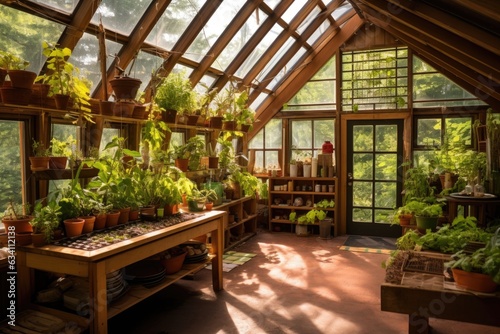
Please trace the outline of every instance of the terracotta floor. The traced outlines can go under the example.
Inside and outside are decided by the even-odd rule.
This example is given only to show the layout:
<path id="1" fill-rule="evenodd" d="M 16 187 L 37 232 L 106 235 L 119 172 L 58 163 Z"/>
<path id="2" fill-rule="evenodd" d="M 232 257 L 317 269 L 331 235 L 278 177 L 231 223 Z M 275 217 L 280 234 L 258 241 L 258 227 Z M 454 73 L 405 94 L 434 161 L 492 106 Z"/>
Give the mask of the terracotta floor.
<path id="1" fill-rule="evenodd" d="M 350 252 L 338 250 L 347 236 L 338 237 L 330 240 L 321 240 L 315 237 L 298 237 L 292 234 L 262 232 L 234 250 L 256 253 L 256 258 L 224 274 L 224 291 L 215 294 L 211 288 L 211 271 L 206 269 L 196 273 L 192 280 L 182 280 L 110 320 L 109 333 L 175 334 L 180 333 L 249 333 L 253 334 L 266 333 L 276 334 L 285 333 L 311 334 L 318 333 L 407 333 L 408 316 L 380 311 L 380 286 L 385 274 L 380 264 L 388 255 Z M 500 333 L 500 328 L 496 328 L 442 320 L 430 319 L 433 333 Z"/>

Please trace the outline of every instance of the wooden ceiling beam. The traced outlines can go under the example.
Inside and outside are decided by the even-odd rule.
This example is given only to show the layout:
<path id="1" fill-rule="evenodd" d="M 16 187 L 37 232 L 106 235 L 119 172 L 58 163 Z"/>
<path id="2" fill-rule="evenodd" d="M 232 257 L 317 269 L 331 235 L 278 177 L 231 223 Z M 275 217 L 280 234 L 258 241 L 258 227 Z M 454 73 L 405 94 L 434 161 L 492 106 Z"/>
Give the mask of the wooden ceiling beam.
<path id="1" fill-rule="evenodd" d="M 292 0 L 283 0 L 275 7 L 273 15 L 269 15 L 266 19 L 246 43 L 226 69 L 224 75 L 218 78 L 212 87 L 221 90 L 226 84 L 251 53 L 258 45 L 260 42 L 276 23 L 294 1 Z"/>
<path id="2" fill-rule="evenodd" d="M 383 27 L 390 25 L 399 29 L 405 29 L 402 27 L 407 27 L 413 30 L 415 36 L 420 35 L 423 42 L 439 50 L 444 54 L 451 58 L 468 65 L 472 69 L 480 73 L 485 76 L 493 76 L 500 77 L 500 71 L 495 64 L 498 62 L 498 56 L 463 38 L 439 27 L 432 23 L 406 11 L 405 9 L 388 3 L 384 0 L 356 0 L 363 11 L 370 12 L 371 17 L 383 17 L 386 21 Z"/>
<path id="3" fill-rule="evenodd" d="M 476 72 L 471 71 L 468 67 L 452 59 L 418 40 L 415 36 L 412 31 L 403 31 L 396 28 L 391 25 L 386 25 L 385 30 L 400 39 L 414 51 L 414 53 L 433 66 L 443 74 L 475 96 L 492 106 L 500 107 L 500 92 L 498 92 L 499 82 L 490 77 L 485 77 Z M 371 22 L 382 25 L 385 21 L 377 17 L 372 17 L 365 11 L 367 19 Z"/>
<path id="4" fill-rule="evenodd" d="M 314 45 L 315 52 L 309 55 L 307 59 L 302 64 L 306 64 L 298 70 L 291 73 L 281 84 L 274 94 L 268 97 L 261 105 L 259 111 L 256 115 L 256 119 L 259 119 L 259 122 L 255 123 L 253 128 L 248 137 L 251 138 L 270 120 L 274 117 L 277 112 L 282 108 L 283 104 L 290 100 L 300 89 L 304 83 L 308 81 L 339 49 L 341 45 L 345 43 L 352 35 L 358 29 L 363 26 L 364 22 L 358 15 L 354 15 L 343 25 L 341 29 L 336 30 L 338 34 L 325 35 L 326 37 Z"/>
<path id="5" fill-rule="evenodd" d="M 210 67 L 241 28 L 245 24 L 247 20 L 259 7 L 263 0 L 251 0 L 246 2 L 223 32 L 198 65 L 192 72 L 190 76 L 190 79 L 193 85 L 196 85 L 202 78 L 209 69 Z"/>
<path id="6" fill-rule="evenodd" d="M 500 2 L 497 0 L 480 0 L 482 1 L 474 0 L 447 0 L 447 4 L 452 7 L 457 6 L 461 6 L 468 10 L 477 12 L 489 18 L 498 22 L 500 21 Z"/>
<path id="7" fill-rule="evenodd" d="M 63 48 L 66 47 L 73 50 L 87 28 L 90 22 L 101 2 L 101 0 L 90 0 L 88 1 L 80 1 L 72 14 L 72 18 L 71 22 L 67 25 L 58 42 L 58 45 Z"/>
<path id="8" fill-rule="evenodd" d="M 280 59 L 262 80 L 260 84 L 252 91 L 249 97 L 249 101 L 253 102 L 267 86 L 272 79 L 279 74 L 289 61 L 302 46 L 302 43 L 308 39 L 319 27 L 338 7 L 342 1 L 332 1 L 328 6 L 303 32 L 301 38 L 294 43 L 288 51 L 286 55 L 283 55 Z M 331 34 L 336 34 L 342 24 L 355 14 L 354 10 L 350 13 L 346 13 L 343 18 L 331 26 Z M 314 47 L 308 51 L 304 57 L 311 53 L 316 52 Z M 298 61 L 295 68 L 299 68 L 302 66 L 303 62 Z M 328 32 L 324 32 L 322 36 L 328 36 Z M 294 72 L 294 69 L 290 69 L 288 73 Z M 301 84 L 303 85 L 308 81 L 305 81 Z M 282 80 L 283 81 L 285 79 L 286 75 Z"/>
<path id="9" fill-rule="evenodd" d="M 395 6 L 399 6 L 423 19 L 433 23 L 441 28 L 449 31 L 495 54 L 500 55 L 500 37 L 496 36 L 492 32 L 486 31 L 460 18 L 429 5 L 423 2 L 417 2 L 409 0 L 388 0 L 388 2 Z"/>

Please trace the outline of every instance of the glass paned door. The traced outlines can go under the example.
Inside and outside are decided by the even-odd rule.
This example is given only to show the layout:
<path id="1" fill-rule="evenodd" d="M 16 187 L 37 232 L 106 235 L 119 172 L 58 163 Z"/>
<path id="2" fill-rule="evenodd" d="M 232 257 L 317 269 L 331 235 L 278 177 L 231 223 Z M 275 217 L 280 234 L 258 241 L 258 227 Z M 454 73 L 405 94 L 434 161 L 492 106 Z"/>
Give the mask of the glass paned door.
<path id="1" fill-rule="evenodd" d="M 403 120 L 385 120 L 383 121 L 348 121 L 347 169 L 348 173 L 347 188 L 347 234 L 353 234 L 394 237 L 400 236 L 401 231 L 399 226 L 391 225 L 391 215 L 395 207 L 399 206 L 401 201 L 402 181 L 398 166 L 402 164 L 403 142 Z"/>

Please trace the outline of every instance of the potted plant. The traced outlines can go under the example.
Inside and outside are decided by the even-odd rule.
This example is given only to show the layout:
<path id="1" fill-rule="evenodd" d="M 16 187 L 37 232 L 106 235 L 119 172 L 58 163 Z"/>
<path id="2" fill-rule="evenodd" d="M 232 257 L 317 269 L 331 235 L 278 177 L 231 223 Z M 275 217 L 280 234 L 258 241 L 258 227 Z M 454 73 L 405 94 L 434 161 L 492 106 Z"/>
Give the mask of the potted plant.
<path id="1" fill-rule="evenodd" d="M 7 207 L 3 214 L 2 219 L 6 232 L 25 233 L 32 233 L 33 229 L 29 222 L 33 219 L 33 216 L 29 214 L 29 204 L 22 205 L 11 200 L 7 203 Z"/>
<path id="2" fill-rule="evenodd" d="M 49 155 L 50 149 L 45 146 L 43 142 L 37 141 L 33 139 L 32 146 L 33 156 L 29 156 L 31 169 L 33 171 L 45 170 L 49 168 Z"/>
<path id="3" fill-rule="evenodd" d="M 212 189 L 202 189 L 194 188 L 191 194 L 187 196 L 187 201 L 189 210 L 194 212 L 203 211 L 207 202 L 212 202 L 217 200 L 217 193 Z"/>
<path id="4" fill-rule="evenodd" d="M 0 68 L 3 68 L 0 72 L 1 90 L 2 99 L 3 103 L 25 105 L 29 104 L 32 92 L 32 88 L 36 77 L 36 73 L 31 71 L 26 70 L 30 63 L 19 56 L 9 52 L 4 51 L 0 51 Z M 10 81 L 9 85 L 4 84 L 6 74 L 8 74 Z"/>
<path id="5" fill-rule="evenodd" d="M 115 68 L 117 73 L 114 78 L 109 81 L 112 88 L 115 96 L 117 100 L 133 100 L 137 97 L 138 91 L 142 82 L 140 79 L 130 77 L 126 74 L 124 70 L 120 68 L 120 61 L 119 57 L 116 57 L 116 63 Z M 130 67 L 129 74 L 132 69 Z"/>
<path id="6" fill-rule="evenodd" d="M 56 108 L 63 110 L 67 110 L 70 99 L 72 99 L 73 105 L 78 109 L 83 112 L 83 116 L 89 121 L 91 121 L 90 96 L 90 89 L 91 83 L 86 79 L 80 78 L 80 69 L 75 66 L 68 61 L 72 53 L 71 49 L 67 48 L 59 48 L 46 42 L 42 43 L 44 57 L 47 57 L 47 73 L 38 77 L 36 81 L 48 84 L 50 85 L 49 95 L 54 97 L 56 104 Z"/>
<path id="7" fill-rule="evenodd" d="M 34 213 L 34 217 L 31 222 L 33 229 L 33 242 L 34 246 L 41 246 L 45 244 L 51 242 L 54 236 L 54 231 L 59 228 L 60 224 L 60 218 L 62 213 L 61 208 L 55 200 L 51 200 L 45 206 L 40 202 L 35 206 Z"/>
<path id="8" fill-rule="evenodd" d="M 451 268 L 457 286 L 474 291 L 483 292 L 494 292 L 500 282 L 500 245 L 498 237 L 499 229 L 497 229 L 496 233 L 484 247 L 476 250 L 472 253 L 461 250 L 452 256 L 452 260 L 446 263 L 447 267 Z"/>
<path id="9" fill-rule="evenodd" d="M 177 114 L 182 115 L 185 113 L 196 109 L 196 95 L 191 83 L 183 71 L 175 73 L 171 72 L 168 76 L 162 79 L 155 92 L 154 100 L 162 111 L 164 116 L 164 121 L 168 123 L 175 123 L 176 117 Z"/>
<path id="10" fill-rule="evenodd" d="M 73 148 L 76 144 L 76 140 L 70 135 L 66 140 L 60 140 L 56 138 L 51 138 L 51 151 L 49 163 L 50 168 L 55 169 L 65 169 L 67 164 L 68 159 L 72 156 L 73 152 Z"/>
<path id="11" fill-rule="evenodd" d="M 199 136 L 194 136 L 189 138 L 185 144 L 174 147 L 174 157 L 176 166 L 184 172 L 188 170 L 198 170 L 200 165 L 201 158 L 205 151 L 205 142 L 203 138 Z"/>
<path id="12" fill-rule="evenodd" d="M 428 230 L 435 231 L 439 217 L 441 217 L 443 213 L 442 207 L 442 203 L 435 203 L 431 204 L 427 202 L 423 202 L 415 201 L 414 206 L 414 212 L 417 225 L 417 229 L 422 233 L 426 233 Z"/>

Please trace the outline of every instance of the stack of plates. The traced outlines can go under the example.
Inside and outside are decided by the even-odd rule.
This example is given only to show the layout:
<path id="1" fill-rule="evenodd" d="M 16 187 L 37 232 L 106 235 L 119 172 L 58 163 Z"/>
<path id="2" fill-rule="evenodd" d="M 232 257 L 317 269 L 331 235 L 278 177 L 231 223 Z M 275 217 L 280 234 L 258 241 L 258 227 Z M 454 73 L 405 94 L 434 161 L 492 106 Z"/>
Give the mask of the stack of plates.
<path id="1" fill-rule="evenodd" d="M 202 242 L 191 240 L 179 246 L 184 249 L 188 252 L 188 253 L 184 261 L 184 263 L 193 263 L 204 262 L 207 258 L 208 253 L 208 249 L 206 248 L 206 244 Z"/>
<path id="2" fill-rule="evenodd" d="M 124 279 L 130 283 L 135 284 L 141 284 L 146 287 L 151 287 L 156 285 L 162 282 L 166 278 L 165 269 L 158 261 L 148 260 L 144 260 L 126 267 L 124 270 Z"/>
<path id="3" fill-rule="evenodd" d="M 124 279 L 122 270 L 118 270 L 107 274 L 106 278 L 107 290 L 107 299 L 108 303 L 112 302 L 120 297 L 127 291 L 128 285 Z"/>

